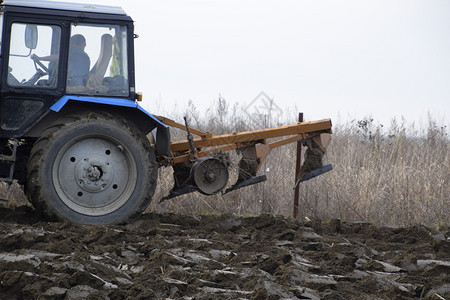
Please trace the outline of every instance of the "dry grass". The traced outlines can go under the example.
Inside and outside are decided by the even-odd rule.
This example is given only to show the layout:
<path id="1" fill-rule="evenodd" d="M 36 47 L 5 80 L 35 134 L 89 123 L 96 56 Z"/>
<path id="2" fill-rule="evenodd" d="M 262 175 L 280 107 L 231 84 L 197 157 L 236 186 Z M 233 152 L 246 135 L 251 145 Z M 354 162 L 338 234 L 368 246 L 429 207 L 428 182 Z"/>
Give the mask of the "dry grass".
<path id="1" fill-rule="evenodd" d="M 412 125 L 393 120 L 389 126 L 377 125 L 371 118 L 335 125 L 333 129 L 334 133 L 324 163 L 331 162 L 334 167 L 333 171 L 301 184 L 299 211 L 300 217 L 320 218 L 324 219 L 337 218 L 345 220 L 371 222 L 381 224 L 396 225 L 416 223 L 429 224 L 450 223 L 450 165 L 448 128 L 437 124 L 431 117 L 427 128 L 416 128 Z M 260 172 L 264 172 L 268 178 L 267 182 L 237 190 L 225 196 L 205 196 L 195 193 L 179 197 L 160 204 L 153 202 L 151 210 L 185 213 L 230 213 L 242 215 L 265 213 L 291 215 L 293 208 L 293 191 L 296 153 L 295 145 L 291 144 L 272 151 Z M 254 129 L 250 119 L 236 107 L 230 109 L 222 103 L 222 111 L 219 105 L 210 111 L 209 117 L 200 118 L 191 103 L 186 114 L 191 117 L 191 126 L 210 131 L 217 134 L 221 133 Z M 170 170 L 160 171 L 158 194 L 156 199 L 167 193 L 173 183 Z M 295 122 L 295 117 L 292 113 L 290 122 L 269 120 L 272 126 Z M 185 138 L 182 133 L 174 131 L 174 136 Z M 183 116 L 171 116 L 180 121 Z M 234 162 L 237 163 L 238 157 L 234 155 Z M 236 178 L 236 169 L 231 177 Z M 252 116 L 252 118 L 263 118 L 263 116 Z"/>
<path id="2" fill-rule="evenodd" d="M 450 169 L 449 142 L 446 132 L 432 122 L 426 132 L 419 132 L 393 122 L 387 134 L 383 134 L 381 126 L 371 127 L 371 121 L 335 127 L 336 134 L 328 152 L 328 159 L 334 164 L 336 170 L 303 186 L 302 199 L 317 199 L 312 206 L 307 208 L 306 212 L 322 218 L 337 217 L 350 220 L 357 220 L 396 225 L 411 223 L 435 224 L 441 222 L 449 222 Z"/>

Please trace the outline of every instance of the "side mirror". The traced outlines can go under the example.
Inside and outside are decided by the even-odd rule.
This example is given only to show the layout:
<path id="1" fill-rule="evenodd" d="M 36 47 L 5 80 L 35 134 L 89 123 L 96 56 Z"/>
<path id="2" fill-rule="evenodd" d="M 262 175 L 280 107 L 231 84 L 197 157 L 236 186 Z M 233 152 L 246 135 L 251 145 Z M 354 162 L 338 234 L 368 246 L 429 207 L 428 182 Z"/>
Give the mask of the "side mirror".
<path id="1" fill-rule="evenodd" d="M 32 24 L 27 24 L 25 30 L 25 44 L 28 49 L 33 50 L 31 49 L 36 49 L 37 45 L 38 37 L 38 33 L 37 26 Z"/>

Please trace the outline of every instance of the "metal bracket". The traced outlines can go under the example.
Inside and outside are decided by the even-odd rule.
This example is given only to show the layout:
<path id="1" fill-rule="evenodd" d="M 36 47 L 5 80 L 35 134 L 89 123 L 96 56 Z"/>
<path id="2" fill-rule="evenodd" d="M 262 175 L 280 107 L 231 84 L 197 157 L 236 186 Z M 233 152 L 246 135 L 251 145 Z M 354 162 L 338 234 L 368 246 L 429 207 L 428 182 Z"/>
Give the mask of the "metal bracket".
<path id="1" fill-rule="evenodd" d="M 9 139 L 9 146 L 11 150 L 11 155 L 0 155 L 0 162 L 3 163 L 10 164 L 10 172 L 8 177 L 0 178 L 0 182 L 4 182 L 8 184 L 6 198 L 0 198 L 0 201 L 4 201 L 5 202 L 9 201 L 11 190 L 11 186 L 13 182 L 14 169 L 15 165 L 17 148 L 19 143 L 17 139 Z"/>
<path id="2" fill-rule="evenodd" d="M 196 155 L 197 151 L 194 146 L 193 137 L 190 131 L 190 130 L 187 119 L 188 118 L 184 117 L 185 125 L 187 134 L 187 138 L 189 146 L 191 157 L 191 159 L 195 160 L 198 159 Z"/>

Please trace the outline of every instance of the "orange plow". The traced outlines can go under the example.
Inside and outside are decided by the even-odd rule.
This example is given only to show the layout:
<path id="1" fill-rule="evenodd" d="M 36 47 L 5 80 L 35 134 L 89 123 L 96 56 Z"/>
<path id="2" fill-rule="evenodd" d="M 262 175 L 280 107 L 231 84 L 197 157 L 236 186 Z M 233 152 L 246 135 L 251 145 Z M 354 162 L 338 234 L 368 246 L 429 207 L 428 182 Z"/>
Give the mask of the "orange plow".
<path id="1" fill-rule="evenodd" d="M 220 193 L 225 194 L 240 188 L 267 180 L 266 175 L 256 175 L 264 160 L 272 149 L 294 142 L 300 141 L 308 147 L 303 165 L 300 170 L 298 182 L 308 180 L 333 169 L 331 165 L 322 166 L 322 158 L 326 151 L 332 131 L 331 119 L 327 119 L 316 121 L 296 123 L 279 127 L 234 133 L 214 136 L 210 133 L 189 128 L 188 124 L 183 125 L 167 118 L 156 116 L 160 121 L 167 125 L 187 131 L 187 140 L 171 143 L 171 158 L 162 158 L 166 165 L 173 165 L 175 183 L 174 187 L 162 201 L 184 194 L 196 191 L 209 195 Z M 229 188 L 223 191 L 228 182 L 229 176 L 228 168 L 230 163 L 226 151 L 235 150 L 242 156 L 239 162 L 239 172 L 237 181 Z M 194 139 L 193 134 L 200 137 Z M 278 137 L 276 141 L 269 141 Z"/>

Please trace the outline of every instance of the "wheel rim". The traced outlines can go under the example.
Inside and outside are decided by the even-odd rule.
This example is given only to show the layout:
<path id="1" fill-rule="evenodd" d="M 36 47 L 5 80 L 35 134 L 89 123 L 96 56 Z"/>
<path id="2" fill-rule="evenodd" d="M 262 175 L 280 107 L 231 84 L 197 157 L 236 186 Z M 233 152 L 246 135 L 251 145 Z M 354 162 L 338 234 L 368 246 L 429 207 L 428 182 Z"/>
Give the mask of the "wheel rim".
<path id="1" fill-rule="evenodd" d="M 229 177 L 228 170 L 224 163 L 219 160 L 215 158 L 209 157 L 205 157 L 196 161 L 191 171 L 194 179 L 195 183 L 202 193 L 209 195 L 215 194 L 221 191 L 226 185 Z"/>
<path id="2" fill-rule="evenodd" d="M 137 176 L 136 162 L 130 150 L 124 145 L 111 137 L 102 135 L 90 135 L 75 139 L 66 144 L 57 155 L 53 165 L 52 176 L 55 189 L 62 202 L 75 212 L 86 215 L 97 216 L 112 213 L 124 205 L 131 196 L 135 188 Z"/>

